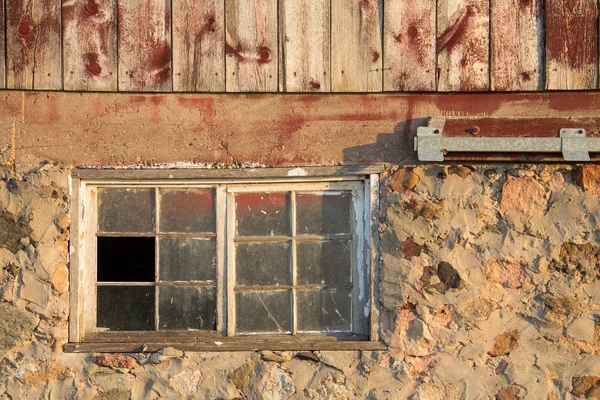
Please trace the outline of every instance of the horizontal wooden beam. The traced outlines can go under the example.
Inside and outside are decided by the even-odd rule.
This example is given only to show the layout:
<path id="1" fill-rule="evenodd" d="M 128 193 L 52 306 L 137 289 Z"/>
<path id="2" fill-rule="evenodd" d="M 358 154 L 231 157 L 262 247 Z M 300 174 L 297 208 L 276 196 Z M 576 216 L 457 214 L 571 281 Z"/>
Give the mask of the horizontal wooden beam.
<path id="1" fill-rule="evenodd" d="M 362 342 L 341 341 L 337 342 L 312 342 L 300 343 L 292 341 L 264 342 L 257 340 L 252 343 L 228 342 L 185 342 L 141 343 L 67 343 L 62 347 L 65 352 L 79 353 L 102 352 L 114 353 L 121 352 L 129 353 L 138 352 L 155 352 L 161 349 L 169 347 L 184 351 L 208 352 L 227 351 L 259 351 L 263 350 L 278 351 L 358 351 L 362 350 L 371 351 L 383 351 L 387 350 L 387 346 L 380 342 L 372 342 L 368 341 Z"/>
<path id="2" fill-rule="evenodd" d="M 8 154 L 15 150 L 17 164 L 33 157 L 80 166 L 148 166 L 155 165 L 179 167 L 178 163 L 207 164 L 229 167 L 344 165 L 381 163 L 404 164 L 418 163 L 411 143 L 418 126 L 427 126 L 430 117 L 445 117 L 456 121 L 447 123 L 446 131 L 463 134 L 471 127 L 478 126 L 481 135 L 521 134 L 547 136 L 558 135 L 558 128 L 582 127 L 592 134 L 600 129 L 600 92 L 492 93 L 452 94 L 316 94 L 294 95 L 218 94 L 214 95 L 87 93 L 0 91 L 0 148 Z"/>

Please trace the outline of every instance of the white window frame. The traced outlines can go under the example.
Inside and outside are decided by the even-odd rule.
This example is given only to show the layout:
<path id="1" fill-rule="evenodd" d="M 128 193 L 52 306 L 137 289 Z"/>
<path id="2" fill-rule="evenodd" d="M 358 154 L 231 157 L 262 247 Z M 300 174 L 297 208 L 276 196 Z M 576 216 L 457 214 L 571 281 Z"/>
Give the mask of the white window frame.
<path id="1" fill-rule="evenodd" d="M 378 333 L 376 292 L 377 268 L 379 260 L 377 241 L 378 235 L 379 174 L 382 170 L 381 166 L 357 166 L 353 167 L 329 167 L 223 170 L 193 169 L 169 170 L 106 170 L 82 169 L 74 170 L 71 177 L 72 210 L 71 215 L 70 301 L 69 340 L 64 351 L 135 351 L 139 350 L 152 351 L 168 345 L 186 350 L 237 350 L 260 349 L 280 350 L 303 349 L 383 349 Z M 96 328 L 96 239 L 97 217 L 96 190 L 100 187 L 159 187 L 203 188 L 208 187 L 215 188 L 216 201 L 217 289 L 217 332 L 189 331 L 102 332 Z M 296 275 L 292 276 L 293 335 L 238 334 L 235 330 L 235 251 L 234 241 L 235 223 L 235 193 L 288 191 L 293 196 L 299 191 L 344 190 L 361 191 L 353 200 L 356 223 L 353 227 L 353 254 L 352 277 L 363 274 L 363 278 L 352 284 L 352 331 L 362 333 L 353 337 L 297 332 Z M 296 237 L 291 234 L 292 262 L 295 266 Z M 353 307 L 359 302 L 364 308 Z M 295 209 L 289 211 L 294 219 Z M 291 208 L 296 203 L 291 198 Z"/>

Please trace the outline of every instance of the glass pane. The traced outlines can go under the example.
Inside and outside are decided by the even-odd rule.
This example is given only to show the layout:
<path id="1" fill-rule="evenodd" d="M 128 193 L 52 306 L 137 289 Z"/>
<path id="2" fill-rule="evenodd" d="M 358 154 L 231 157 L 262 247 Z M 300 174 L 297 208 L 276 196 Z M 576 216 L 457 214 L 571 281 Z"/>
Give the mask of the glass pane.
<path id="1" fill-rule="evenodd" d="M 319 242 L 299 242 L 297 245 L 297 280 L 298 284 L 338 284 L 350 283 L 351 265 L 351 241 L 321 241 Z"/>
<path id="2" fill-rule="evenodd" d="M 260 292 L 240 292 L 236 293 L 236 311 L 237 321 L 236 328 L 238 332 L 273 332 L 282 333 L 291 332 L 291 291 L 276 291 L 266 292 L 262 291 Z"/>
<path id="3" fill-rule="evenodd" d="M 288 201 L 289 195 L 286 193 L 241 193 L 235 195 L 236 201 L 237 236 L 286 236 L 290 235 L 290 216 L 288 210 Z"/>
<path id="4" fill-rule="evenodd" d="M 298 193 L 296 197 L 297 221 L 297 235 L 308 234 L 326 235 L 339 234 L 351 234 L 351 192 L 324 192 L 319 194 Z"/>
<path id="5" fill-rule="evenodd" d="M 97 326 L 115 331 L 127 331 L 154 330 L 155 294 L 155 286 L 99 286 L 97 289 Z"/>
<path id="6" fill-rule="evenodd" d="M 241 243 L 236 245 L 236 280 L 238 285 L 291 285 L 290 245 L 288 241 L 284 243 Z"/>
<path id="7" fill-rule="evenodd" d="M 160 249 L 159 247 L 160 261 L 159 276 L 161 281 L 208 281 L 216 279 L 216 246 L 214 238 L 207 239 L 191 238 L 160 238 Z"/>
<path id="8" fill-rule="evenodd" d="M 211 233 L 215 233 L 215 221 L 214 190 L 206 189 L 160 189 L 161 196 L 160 201 L 160 232 Z"/>
<path id="9" fill-rule="evenodd" d="M 154 232 L 155 228 L 155 193 L 154 189 L 148 188 L 139 189 L 129 188 L 107 188 L 98 190 L 98 230 L 101 232 L 123 232 L 146 233 Z"/>
<path id="10" fill-rule="evenodd" d="M 301 290 L 297 292 L 298 312 L 298 331 L 319 331 L 323 332 L 336 331 L 350 331 L 351 311 L 351 304 L 350 289 L 323 289 L 319 290 Z"/>
<path id="11" fill-rule="evenodd" d="M 97 278 L 99 282 L 155 282 L 155 239 L 152 237 L 97 237 Z"/>
<path id="12" fill-rule="evenodd" d="M 199 330 L 216 330 L 216 291 L 215 287 L 197 287 L 159 286 L 159 328 L 162 330 L 186 330 L 190 329 Z"/>

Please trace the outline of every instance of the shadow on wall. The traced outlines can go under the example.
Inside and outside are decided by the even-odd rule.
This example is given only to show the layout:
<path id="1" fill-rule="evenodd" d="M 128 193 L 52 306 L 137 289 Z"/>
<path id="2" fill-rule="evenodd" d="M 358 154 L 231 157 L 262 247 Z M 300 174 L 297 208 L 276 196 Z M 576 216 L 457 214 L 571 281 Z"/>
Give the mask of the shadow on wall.
<path id="1" fill-rule="evenodd" d="M 399 122 L 394 128 L 392 133 L 379 133 L 375 143 L 345 148 L 343 151 L 343 156 L 344 164 L 359 164 L 386 163 L 404 165 L 418 164 L 417 154 L 414 150 L 414 138 L 417 132 L 417 128 L 421 126 L 427 126 L 429 122 L 429 118 L 417 118 Z"/>

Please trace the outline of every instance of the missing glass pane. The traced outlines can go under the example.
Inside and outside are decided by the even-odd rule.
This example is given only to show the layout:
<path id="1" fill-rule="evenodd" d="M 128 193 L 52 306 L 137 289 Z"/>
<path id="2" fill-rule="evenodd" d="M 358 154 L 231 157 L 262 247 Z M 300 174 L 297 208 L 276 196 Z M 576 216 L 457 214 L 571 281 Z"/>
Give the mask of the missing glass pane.
<path id="1" fill-rule="evenodd" d="M 159 330 L 216 330 L 216 289 L 213 287 L 197 287 L 159 286 Z"/>
<path id="2" fill-rule="evenodd" d="M 351 319 L 351 304 L 350 289 L 323 289 L 319 290 L 301 290 L 297 292 L 298 314 L 298 331 L 309 332 L 350 331 L 351 327 L 350 323 Z"/>
<path id="3" fill-rule="evenodd" d="M 297 282 L 300 284 L 341 284 L 350 283 L 351 269 L 351 241 L 320 241 L 318 242 L 301 242 L 297 244 Z"/>
<path id="4" fill-rule="evenodd" d="M 262 291 L 260 292 L 240 292 L 236 293 L 236 301 L 237 331 L 242 333 L 247 332 L 262 332 L 287 333 L 291 331 L 291 291 Z"/>
<path id="5" fill-rule="evenodd" d="M 236 280 L 239 285 L 257 286 L 274 285 L 291 285 L 290 243 L 286 242 L 283 243 L 240 243 L 236 245 Z"/>
<path id="6" fill-rule="evenodd" d="M 286 236 L 290 235 L 289 195 L 286 193 L 240 193 L 235 196 L 237 236 Z"/>
<path id="7" fill-rule="evenodd" d="M 136 189 L 132 188 L 104 188 L 98 190 L 98 230 L 101 232 L 108 232 L 153 233 L 155 229 L 155 190 L 151 188 Z"/>
<path id="8" fill-rule="evenodd" d="M 322 194 L 306 193 L 298 193 L 296 197 L 297 221 L 297 229 L 297 235 L 310 234 L 325 235 L 350 234 L 351 230 L 351 192 L 323 192 Z"/>
<path id="9" fill-rule="evenodd" d="M 97 237 L 97 274 L 99 282 L 155 282 L 155 239 L 152 237 Z"/>
<path id="10" fill-rule="evenodd" d="M 155 296 L 155 288 L 152 286 L 97 286 L 97 327 L 108 328 L 113 331 L 133 331 L 154 330 Z"/>
<path id="11" fill-rule="evenodd" d="M 200 189 L 160 189 L 160 232 L 205 233 L 215 233 L 214 190 Z"/>
<path id="12" fill-rule="evenodd" d="M 214 238 L 209 239 L 187 238 L 160 238 L 159 247 L 160 261 L 159 276 L 161 281 L 214 281 L 216 278 L 216 246 Z"/>

